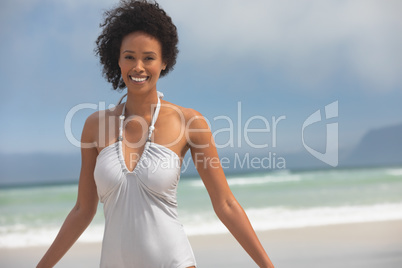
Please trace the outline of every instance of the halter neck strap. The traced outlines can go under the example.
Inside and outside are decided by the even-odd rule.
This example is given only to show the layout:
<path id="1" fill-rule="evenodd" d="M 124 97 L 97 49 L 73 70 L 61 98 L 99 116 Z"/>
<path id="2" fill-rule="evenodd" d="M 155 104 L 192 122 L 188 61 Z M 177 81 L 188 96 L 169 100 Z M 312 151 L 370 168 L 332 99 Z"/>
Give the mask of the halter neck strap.
<path id="1" fill-rule="evenodd" d="M 160 92 L 158 90 L 158 99 L 157 97 L 158 102 L 154 113 L 151 120 L 151 123 L 148 130 L 148 135 L 147 142 L 152 140 L 151 139 L 152 133 L 155 128 L 154 126 L 159 114 L 161 103 L 160 99 L 162 99 L 164 95 Z M 123 106 L 122 113 L 119 117 L 119 132 L 118 141 L 122 141 L 123 139 L 123 129 L 125 117 L 125 115 L 126 101 Z M 127 96 L 127 93 L 121 97 L 117 105 L 121 104 L 122 100 Z"/>

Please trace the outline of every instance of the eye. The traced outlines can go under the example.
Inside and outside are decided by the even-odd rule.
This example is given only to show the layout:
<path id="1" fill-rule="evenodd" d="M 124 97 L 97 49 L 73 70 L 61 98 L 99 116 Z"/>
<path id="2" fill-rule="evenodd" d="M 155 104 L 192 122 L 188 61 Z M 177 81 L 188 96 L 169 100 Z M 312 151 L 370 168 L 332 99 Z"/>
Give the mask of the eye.
<path id="1" fill-rule="evenodd" d="M 149 56 L 144 59 L 148 61 L 149 60 L 154 60 L 154 58 L 150 56 Z"/>
<path id="2" fill-rule="evenodd" d="M 134 57 L 130 55 L 126 55 L 124 58 L 129 60 L 134 59 Z"/>

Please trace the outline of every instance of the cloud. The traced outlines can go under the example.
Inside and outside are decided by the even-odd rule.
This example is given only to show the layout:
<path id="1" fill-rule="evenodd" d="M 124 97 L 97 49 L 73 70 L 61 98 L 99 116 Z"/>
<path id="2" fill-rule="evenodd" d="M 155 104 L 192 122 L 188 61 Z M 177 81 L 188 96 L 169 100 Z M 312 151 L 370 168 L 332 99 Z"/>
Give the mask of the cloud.
<path id="1" fill-rule="evenodd" d="M 215 67 L 222 68 L 228 65 L 241 64 L 240 68 L 251 68 L 255 65 L 262 66 L 269 72 L 279 73 L 286 79 L 303 88 L 322 89 L 341 77 L 352 80 L 366 90 L 391 91 L 401 87 L 402 57 L 400 50 L 402 46 L 402 20 L 397 11 L 402 9 L 401 1 L 395 0 L 388 1 L 370 0 L 340 1 L 336 0 L 324 1 L 317 0 L 313 1 L 292 0 L 288 1 L 260 0 L 247 1 L 231 0 L 212 1 L 178 0 L 174 1 L 160 0 L 160 4 L 171 16 L 178 26 L 180 35 L 181 61 L 207 65 L 213 62 Z M 29 43 L 36 55 L 27 55 L 31 62 L 37 63 L 39 58 L 49 52 L 48 40 L 64 44 L 73 58 L 84 60 L 93 60 L 94 42 L 99 31 L 98 25 L 103 11 L 119 2 L 110 0 L 96 1 L 61 0 L 56 2 L 33 0 L 4 1 L 0 12 L 2 25 L 11 25 L 11 27 L 1 27 L 0 33 L 6 37 L 11 35 L 16 39 L 9 43 L 12 47 L 7 47 L 7 54 L 12 55 L 19 47 Z M 49 8 L 42 16 L 50 21 L 46 27 L 38 28 L 29 27 L 29 16 L 38 12 L 38 5 Z M 19 37 L 12 31 L 22 33 Z"/>
<path id="2" fill-rule="evenodd" d="M 396 116 L 400 106 L 397 102 L 400 93 L 396 89 L 401 88 L 402 56 L 400 52 L 402 24 L 398 14 L 402 7 L 400 1 L 375 1 L 371 0 L 339 1 L 292 1 L 252 0 L 248 1 L 228 0 L 213 1 L 177 0 L 160 0 L 161 5 L 172 17 L 179 29 L 181 51 L 176 71 L 163 79 L 164 87 L 176 103 L 210 112 L 226 111 L 239 99 L 249 103 L 250 111 L 289 115 L 289 125 L 294 110 L 294 118 L 308 114 L 308 107 L 336 96 L 345 107 L 349 104 L 348 124 L 361 134 L 366 125 L 400 120 Z M 0 118 L 11 134 L 4 135 L 3 149 L 14 150 L 14 144 L 25 137 L 27 129 L 37 129 L 37 133 L 30 133 L 30 145 L 33 151 L 48 142 L 40 131 L 56 131 L 50 136 L 65 140 L 64 136 L 57 136 L 56 130 L 63 127 L 47 129 L 62 122 L 67 111 L 75 104 L 94 100 L 112 100 L 117 98 L 101 75 L 100 67 L 93 53 L 94 43 L 98 33 L 103 11 L 116 4 L 119 0 L 59 0 L 0 0 L 0 36 L 2 40 L 0 54 L 0 79 L 2 83 L 0 97 L 3 101 Z M 342 92 L 332 91 L 328 94 L 314 94 L 312 99 L 304 90 L 327 90 L 339 81 L 347 83 L 347 79 L 354 79 L 356 86 Z M 376 91 L 384 94 L 366 94 L 365 98 L 361 98 L 360 91 Z M 375 111 L 371 107 L 381 107 L 386 104 L 388 108 Z M 301 88 L 299 93 L 289 94 L 290 90 Z M 359 100 L 359 108 L 356 113 L 355 101 Z M 285 91 L 288 81 L 294 84 Z M 188 87 L 193 91 L 190 99 Z M 13 110 L 13 117 L 7 116 Z M 220 105 L 211 105 L 214 101 Z"/>
<path id="3" fill-rule="evenodd" d="M 15 91 L 28 93 L 17 97 L 20 101 L 25 99 L 27 105 L 33 101 L 32 96 L 38 102 L 44 99 L 43 95 L 55 100 L 62 101 L 67 97 L 60 94 L 62 89 L 72 92 L 74 88 L 80 87 L 88 81 L 79 68 L 89 67 L 86 73 L 100 72 L 95 65 L 97 61 L 93 52 L 96 37 L 99 31 L 98 27 L 102 12 L 102 6 L 109 6 L 105 1 L 70 1 L 66 0 L 54 2 L 50 1 L 30 1 L 16 0 L 15 2 L 4 2 L 4 10 L 0 11 L 2 20 L 7 27 L 2 27 L 0 31 L 3 40 L 0 53 L 2 60 L 0 67 L 3 84 L 9 90 L 3 90 L 1 94 L 3 99 L 17 98 Z M 81 79 L 80 83 L 75 82 Z"/>
<path id="4" fill-rule="evenodd" d="M 215 1 L 211 0 L 199 1 L 161 1 L 161 4 L 173 18 L 180 30 L 184 53 L 188 59 L 204 62 L 218 61 L 221 56 L 250 62 L 250 66 L 255 62 L 260 62 L 269 70 L 279 70 L 286 73 L 289 78 L 310 87 L 317 88 L 336 79 L 342 72 L 347 77 L 355 79 L 368 90 L 389 91 L 401 86 L 402 58 L 400 51 L 402 44 L 402 19 L 398 13 L 402 8 L 401 1 L 380 1 L 372 0 L 340 1 L 336 0 L 326 1 L 302 1 L 298 0 L 288 1 L 261 0 L 249 1 L 229 0 Z"/>

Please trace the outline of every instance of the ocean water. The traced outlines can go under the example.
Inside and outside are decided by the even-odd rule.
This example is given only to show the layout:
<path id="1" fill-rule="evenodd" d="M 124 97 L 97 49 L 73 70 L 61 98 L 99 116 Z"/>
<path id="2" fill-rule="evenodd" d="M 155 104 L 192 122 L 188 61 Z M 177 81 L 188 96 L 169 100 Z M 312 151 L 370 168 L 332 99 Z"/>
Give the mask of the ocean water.
<path id="1" fill-rule="evenodd" d="M 228 176 L 228 182 L 234 194 L 245 210 L 255 230 L 264 230 L 346 223 L 402 219 L 402 167 L 388 168 L 342 169 L 297 172 L 287 171 L 264 173 L 253 173 Z M 50 245 L 67 215 L 75 203 L 77 192 L 77 185 L 61 185 L 24 188 L 16 188 L 0 189 L 0 248 Z M 207 191 L 199 178 L 182 178 L 178 189 L 179 217 L 188 235 L 197 235 L 228 232 L 214 213 Z M 98 211 L 92 223 L 80 238 L 80 242 L 97 242 L 102 240 L 104 221 L 102 204 L 99 205 Z"/>

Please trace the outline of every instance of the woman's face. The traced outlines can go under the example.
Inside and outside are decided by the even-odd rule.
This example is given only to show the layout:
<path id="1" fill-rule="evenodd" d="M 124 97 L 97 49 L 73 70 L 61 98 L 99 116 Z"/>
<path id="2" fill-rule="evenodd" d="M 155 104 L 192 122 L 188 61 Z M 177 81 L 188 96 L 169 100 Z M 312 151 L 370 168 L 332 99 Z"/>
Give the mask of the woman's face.
<path id="1" fill-rule="evenodd" d="M 127 35 L 123 38 L 120 50 L 119 64 L 122 77 L 128 89 L 129 90 L 145 92 L 156 88 L 156 83 L 159 78 L 161 70 L 165 69 L 167 65 L 163 62 L 162 55 L 162 48 L 160 42 L 154 37 L 143 32 L 134 32 Z"/>

